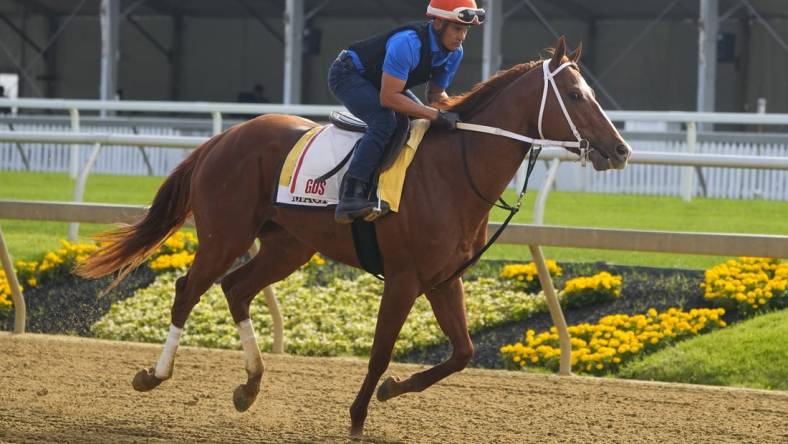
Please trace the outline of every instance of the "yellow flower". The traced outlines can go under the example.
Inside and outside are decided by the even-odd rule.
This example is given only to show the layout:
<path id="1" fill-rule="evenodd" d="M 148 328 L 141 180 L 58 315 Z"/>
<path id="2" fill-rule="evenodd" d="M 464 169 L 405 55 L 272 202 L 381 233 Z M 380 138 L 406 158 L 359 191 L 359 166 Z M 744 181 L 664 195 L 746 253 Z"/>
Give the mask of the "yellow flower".
<path id="1" fill-rule="evenodd" d="M 769 305 L 773 290 L 778 286 L 784 288 L 783 268 L 788 268 L 777 259 L 741 257 L 735 260 L 731 259 L 713 267 L 705 272 L 704 297 L 709 300 L 715 300 L 719 303 L 731 307 L 735 307 L 745 312 L 757 311 Z"/>
<path id="2" fill-rule="evenodd" d="M 573 365 L 579 363 L 583 366 L 577 371 L 599 374 L 605 369 L 605 361 L 618 365 L 629 359 L 636 357 L 646 342 L 652 349 L 664 347 L 666 343 L 661 338 L 695 335 L 714 327 L 724 327 L 725 323 L 720 318 L 724 313 L 724 309 L 693 309 L 687 312 L 674 308 L 661 313 L 651 310 L 647 315 L 634 315 L 616 314 L 603 317 L 596 325 L 586 323 L 568 326 L 571 337 L 571 360 Z M 553 327 L 552 332 L 537 333 L 532 330 L 525 331 L 524 342 L 505 346 L 501 348 L 504 357 L 516 365 L 528 359 L 531 364 L 557 369 L 558 361 L 554 358 L 560 355 L 559 338 Z M 514 357 L 520 357 L 520 361 L 516 361 Z"/>

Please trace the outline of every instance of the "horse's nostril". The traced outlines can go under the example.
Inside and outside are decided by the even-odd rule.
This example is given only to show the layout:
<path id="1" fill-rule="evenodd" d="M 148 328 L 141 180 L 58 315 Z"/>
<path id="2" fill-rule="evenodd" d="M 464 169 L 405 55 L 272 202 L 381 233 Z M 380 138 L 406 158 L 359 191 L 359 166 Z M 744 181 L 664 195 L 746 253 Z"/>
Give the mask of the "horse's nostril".
<path id="1" fill-rule="evenodd" d="M 629 155 L 631 150 L 630 149 L 626 144 L 619 144 L 616 148 L 616 153 L 620 156 L 624 158 L 628 158 Z"/>

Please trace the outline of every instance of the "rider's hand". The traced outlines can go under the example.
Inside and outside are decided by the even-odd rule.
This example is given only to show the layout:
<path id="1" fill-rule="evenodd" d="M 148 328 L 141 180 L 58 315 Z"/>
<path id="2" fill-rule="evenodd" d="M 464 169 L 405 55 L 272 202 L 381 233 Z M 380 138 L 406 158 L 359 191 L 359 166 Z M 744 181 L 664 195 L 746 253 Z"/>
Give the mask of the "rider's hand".
<path id="1" fill-rule="evenodd" d="M 460 118 L 459 114 L 454 112 L 442 110 L 438 110 L 438 113 L 435 119 L 432 121 L 433 125 L 439 126 L 449 130 L 455 130 L 457 127 L 457 123 L 460 122 Z"/>

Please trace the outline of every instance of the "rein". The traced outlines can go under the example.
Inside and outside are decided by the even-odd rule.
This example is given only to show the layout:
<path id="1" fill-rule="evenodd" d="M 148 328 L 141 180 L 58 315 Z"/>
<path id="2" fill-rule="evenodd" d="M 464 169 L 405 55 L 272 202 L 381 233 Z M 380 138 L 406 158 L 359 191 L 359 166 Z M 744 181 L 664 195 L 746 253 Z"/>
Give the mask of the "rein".
<path id="1" fill-rule="evenodd" d="M 453 274 L 431 288 L 434 289 L 456 278 L 466 271 L 468 267 L 474 264 L 494 243 L 520 209 L 522 200 L 526 193 L 528 182 L 542 148 L 541 146 L 532 145 L 529 151 L 528 165 L 524 182 L 520 193 L 514 205 L 510 205 L 501 197 L 497 198 L 500 204 L 491 201 L 484 197 L 475 184 L 472 178 L 467 160 L 465 139 L 463 136 L 461 144 L 461 149 L 465 174 L 474 193 L 484 201 L 492 206 L 507 210 L 510 212 L 506 219 L 481 249 L 475 253 L 473 257 L 460 266 Z"/>
<path id="2" fill-rule="evenodd" d="M 471 188 L 477 196 L 490 205 L 506 210 L 510 212 L 506 219 L 481 249 L 471 258 L 459 267 L 452 275 L 435 285 L 431 289 L 439 287 L 463 274 L 473 264 L 490 248 L 505 229 L 514 216 L 519 210 L 526 191 L 528 182 L 543 146 L 559 146 L 567 148 L 577 148 L 580 152 L 581 165 L 585 166 L 588 160 L 588 156 L 593 149 L 588 140 L 581 137 L 572 120 L 564 104 L 554 79 L 555 75 L 568 66 L 575 66 L 574 62 L 566 62 L 551 72 L 549 68 L 549 60 L 543 61 L 544 86 L 540 106 L 538 121 L 538 128 L 541 139 L 536 139 L 496 127 L 460 122 L 456 124 L 457 129 L 484 133 L 508 138 L 524 142 L 531 145 L 524 184 L 516 202 L 512 205 L 508 204 L 502 197 L 497 198 L 499 203 L 489 201 L 479 190 L 472 178 L 467 159 L 465 138 L 461 137 L 461 150 L 465 174 Z M 548 92 L 548 85 L 551 85 L 561 109 L 570 128 L 577 141 L 556 141 L 543 138 L 542 123 Z"/>

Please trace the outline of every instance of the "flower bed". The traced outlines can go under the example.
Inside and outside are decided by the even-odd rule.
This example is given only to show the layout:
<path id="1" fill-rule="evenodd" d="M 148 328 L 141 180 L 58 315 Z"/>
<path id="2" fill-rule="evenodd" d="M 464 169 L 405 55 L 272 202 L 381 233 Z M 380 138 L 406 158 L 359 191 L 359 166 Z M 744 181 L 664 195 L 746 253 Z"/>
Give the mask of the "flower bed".
<path id="1" fill-rule="evenodd" d="M 776 259 L 742 257 L 737 260 L 732 259 L 713 267 L 705 272 L 705 281 L 701 286 L 705 290 L 704 295 L 705 299 L 716 305 L 731 309 L 736 309 L 746 316 L 761 311 L 784 308 L 788 306 L 788 264 L 782 264 L 780 260 Z"/>
<path id="2" fill-rule="evenodd" d="M 298 271 L 287 279 L 275 285 L 275 292 L 280 302 L 284 322 L 285 346 L 288 353 L 307 355 L 367 355 L 371 347 L 382 287 L 382 283 L 370 275 L 362 275 L 355 279 L 336 279 L 331 286 L 306 285 L 309 277 L 307 271 Z M 176 276 L 173 272 L 159 276 L 153 285 L 137 292 L 135 296 L 113 305 L 107 315 L 92 327 L 93 334 L 101 338 L 161 343 L 165 340 L 170 319 L 169 314 Z M 466 284 L 465 290 L 469 329 L 475 331 L 513 319 L 522 319 L 537 311 L 544 310 L 543 297 L 525 295 L 514 289 L 510 282 L 489 278 L 480 278 Z M 228 348 L 239 348 L 239 340 L 224 297 L 219 286 L 213 286 L 194 309 L 186 325 L 181 344 Z M 395 349 L 396 354 L 443 341 L 444 337 L 425 298 L 419 298 L 402 330 Z M 257 297 L 252 304 L 252 318 L 262 350 L 270 350 L 272 342 L 271 320 L 263 297 Z M 319 257 L 309 267 L 314 267 Z"/>
<path id="3" fill-rule="evenodd" d="M 632 316 L 621 314 L 605 316 L 596 324 L 584 323 L 568 327 L 572 346 L 571 359 L 573 370 L 578 372 L 599 375 L 616 372 L 622 364 L 686 338 L 704 333 L 726 325 L 721 318 L 725 311 L 721 308 L 715 309 L 693 309 L 688 312 L 675 308 L 659 313 L 651 308 L 647 313 Z M 515 369 L 530 367 L 545 368 L 556 371 L 559 366 L 560 350 L 558 332 L 554 327 L 547 331 L 537 334 L 532 330 L 527 331 L 523 342 L 503 346 L 500 350 L 506 368 Z"/>

